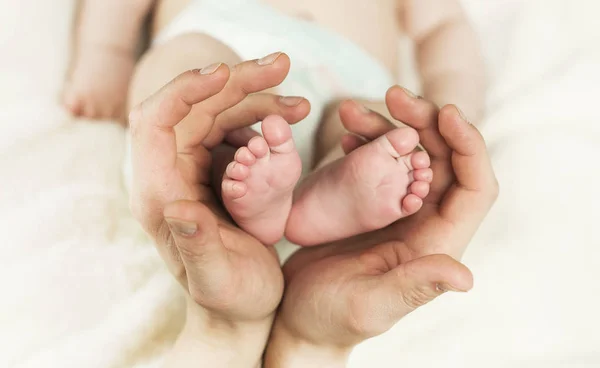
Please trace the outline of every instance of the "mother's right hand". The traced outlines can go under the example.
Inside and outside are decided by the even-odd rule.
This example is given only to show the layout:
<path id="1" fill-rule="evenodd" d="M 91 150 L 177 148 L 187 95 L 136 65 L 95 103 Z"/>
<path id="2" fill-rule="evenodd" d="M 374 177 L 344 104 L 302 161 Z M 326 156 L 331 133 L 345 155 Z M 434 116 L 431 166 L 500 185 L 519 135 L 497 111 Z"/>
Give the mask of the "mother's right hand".
<path id="1" fill-rule="evenodd" d="M 188 296 L 188 325 L 192 319 L 203 329 L 209 329 L 216 325 L 229 327 L 244 324 L 259 326 L 266 339 L 274 312 L 281 299 L 283 282 L 278 260 L 274 252 L 231 223 L 218 201 L 211 186 L 210 174 L 212 165 L 211 150 L 221 143 L 228 134 L 240 140 L 240 130 L 272 114 L 279 114 L 292 123 L 303 119 L 311 109 L 307 100 L 300 98 L 283 98 L 269 94 L 252 94 L 275 86 L 282 82 L 289 70 L 290 62 L 286 54 L 274 54 L 262 62 L 254 60 L 241 63 L 230 69 L 222 64 L 184 73 L 138 106 L 130 115 L 132 136 L 133 182 L 131 205 L 134 215 L 156 242 L 158 250 L 171 272 L 183 286 Z"/>

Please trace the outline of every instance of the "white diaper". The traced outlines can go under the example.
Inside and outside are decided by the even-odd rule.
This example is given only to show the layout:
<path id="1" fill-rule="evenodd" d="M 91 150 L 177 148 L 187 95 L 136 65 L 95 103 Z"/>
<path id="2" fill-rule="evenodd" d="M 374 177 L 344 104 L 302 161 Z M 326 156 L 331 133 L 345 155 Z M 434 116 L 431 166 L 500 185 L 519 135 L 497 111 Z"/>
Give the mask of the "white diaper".
<path id="1" fill-rule="evenodd" d="M 303 162 L 303 167 L 305 174 L 311 166 L 314 137 L 324 107 L 332 100 L 347 97 L 379 100 L 383 99 L 387 90 L 394 82 L 392 75 L 376 60 L 360 48 L 344 38 L 324 29 L 313 23 L 287 16 L 256 0 L 193 0 L 189 6 L 158 36 L 154 43 L 163 43 L 176 36 L 187 33 L 203 33 L 221 41 L 237 53 L 242 60 L 256 59 L 276 51 L 284 51 L 291 57 L 292 65 L 289 75 L 279 88 L 278 93 L 290 96 L 303 96 L 309 100 L 312 107 L 310 115 L 300 123 L 292 126 L 295 141 Z M 285 259 L 295 248 L 285 241 L 279 244 L 278 248 L 281 258 Z M 131 167 L 127 165 L 125 172 L 126 185 L 130 188 L 131 178 Z"/>
<path id="2" fill-rule="evenodd" d="M 221 41 L 232 49 L 244 60 L 259 58 L 276 51 L 283 51 L 290 56 L 292 63 L 291 72 L 277 92 L 284 95 L 296 95 L 306 97 L 312 105 L 311 113 L 308 118 L 293 127 L 293 134 L 306 170 L 310 167 L 313 137 L 323 109 L 328 102 L 335 98 L 348 97 L 370 99 L 383 99 L 386 91 L 394 82 L 392 75 L 376 60 L 360 48 L 349 41 L 313 23 L 285 15 L 257 0 L 194 0 L 157 38 L 155 43 L 161 43 L 176 36 L 186 33 L 203 33 Z"/>

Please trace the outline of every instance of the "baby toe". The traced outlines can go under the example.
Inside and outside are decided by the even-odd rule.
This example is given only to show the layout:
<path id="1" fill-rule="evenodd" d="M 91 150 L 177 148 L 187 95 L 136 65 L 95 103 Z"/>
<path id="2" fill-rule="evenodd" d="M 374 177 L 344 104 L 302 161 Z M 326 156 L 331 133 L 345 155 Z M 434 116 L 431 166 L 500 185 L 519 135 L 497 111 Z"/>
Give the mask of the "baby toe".
<path id="1" fill-rule="evenodd" d="M 405 127 L 395 129 L 387 133 L 383 136 L 377 139 L 389 152 L 394 157 L 404 156 L 410 154 L 416 147 L 419 141 L 419 137 L 417 131 L 411 128 Z"/>
<path id="2" fill-rule="evenodd" d="M 233 199 L 237 199 L 242 197 L 246 194 L 248 189 L 245 183 L 238 181 L 226 179 L 222 183 L 222 195 L 224 199 L 228 198 Z"/>
<path id="3" fill-rule="evenodd" d="M 248 146 L 249 151 L 257 158 L 262 158 L 266 156 L 269 152 L 269 147 L 266 141 L 263 137 L 259 136 L 256 136 L 249 141 Z"/>
<path id="4" fill-rule="evenodd" d="M 250 166 L 254 164 L 256 162 L 256 158 L 254 154 L 250 151 L 248 147 L 241 147 L 236 153 L 234 157 L 235 161 L 236 161 L 241 164 L 246 166 Z"/>
<path id="5" fill-rule="evenodd" d="M 415 213 L 421 208 L 423 204 L 423 200 L 421 198 L 414 194 L 408 194 L 407 196 L 403 198 L 402 203 L 402 210 L 405 216 L 411 215 Z"/>
<path id="6" fill-rule="evenodd" d="M 277 115 L 271 115 L 264 119 L 262 123 L 261 128 L 264 137 L 266 141 L 270 147 L 276 147 L 281 145 L 287 142 L 292 139 L 292 132 L 290 127 L 288 123 L 281 117 Z"/>
<path id="7" fill-rule="evenodd" d="M 413 153 L 411 156 L 410 162 L 413 169 L 425 169 L 429 167 L 431 163 L 429 155 L 424 151 L 420 151 Z"/>
<path id="8" fill-rule="evenodd" d="M 429 193 L 430 187 L 429 183 L 422 181 L 414 181 L 409 187 L 409 189 L 410 193 L 415 195 L 421 198 L 425 198 Z"/>
<path id="9" fill-rule="evenodd" d="M 415 180 L 420 181 L 431 183 L 433 178 L 433 172 L 431 168 L 427 168 L 423 169 L 418 169 L 413 171 L 413 176 Z"/>
<path id="10" fill-rule="evenodd" d="M 240 181 L 241 180 L 245 180 L 249 175 L 249 168 L 246 166 L 238 162 L 234 161 L 229 164 L 226 169 L 226 174 L 229 178 Z"/>

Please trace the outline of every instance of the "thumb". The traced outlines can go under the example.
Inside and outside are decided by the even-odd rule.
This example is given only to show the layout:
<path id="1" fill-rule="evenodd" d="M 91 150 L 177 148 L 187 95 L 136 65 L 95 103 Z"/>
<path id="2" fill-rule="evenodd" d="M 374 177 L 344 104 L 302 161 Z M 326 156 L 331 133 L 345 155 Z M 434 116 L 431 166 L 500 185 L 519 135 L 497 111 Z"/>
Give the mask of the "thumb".
<path id="1" fill-rule="evenodd" d="M 203 296 L 205 297 L 223 289 L 219 286 L 227 280 L 229 268 L 227 250 L 224 248 L 216 218 L 212 211 L 203 204 L 195 201 L 179 201 L 168 204 L 165 208 L 163 214 L 171 232 L 176 250 L 185 268 L 189 290 L 192 297 Z M 196 300 L 201 303 L 201 300 Z"/>
<path id="2" fill-rule="evenodd" d="M 473 285 L 473 277 L 471 271 L 465 266 L 448 255 L 437 254 L 419 258 L 398 266 L 384 275 L 379 287 L 373 291 L 378 294 L 375 300 L 391 303 L 385 310 L 389 311 L 390 327 L 407 314 L 419 307 L 431 301 L 440 295 L 447 291 L 465 292 L 471 289 Z"/>

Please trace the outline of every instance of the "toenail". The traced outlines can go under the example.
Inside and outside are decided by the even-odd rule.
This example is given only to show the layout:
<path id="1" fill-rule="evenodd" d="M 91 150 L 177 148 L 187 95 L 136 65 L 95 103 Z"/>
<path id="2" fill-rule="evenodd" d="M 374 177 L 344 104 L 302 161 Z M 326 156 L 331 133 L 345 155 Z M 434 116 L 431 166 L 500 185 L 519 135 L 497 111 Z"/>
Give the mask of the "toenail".
<path id="1" fill-rule="evenodd" d="M 193 236 L 197 232 L 198 228 L 197 224 L 189 222 L 179 220 L 171 218 L 165 218 L 170 227 L 172 231 L 182 236 Z"/>
<path id="2" fill-rule="evenodd" d="M 303 101 L 303 97 L 291 96 L 284 96 L 280 97 L 280 102 L 284 105 L 289 107 L 293 107 L 297 106 Z"/>
<path id="3" fill-rule="evenodd" d="M 283 52 L 275 52 L 277 53 L 273 53 L 266 56 L 257 60 L 256 63 L 261 66 L 263 66 L 273 64 L 282 53 Z"/>
<path id="4" fill-rule="evenodd" d="M 404 92 L 406 95 L 414 99 L 420 99 L 422 98 L 411 91 L 403 87 L 400 87 Z"/>
<path id="5" fill-rule="evenodd" d="M 200 74 L 203 75 L 208 75 L 212 74 L 217 71 L 222 64 L 223 63 L 215 63 L 210 65 L 209 65 L 201 69 L 200 70 Z"/>

